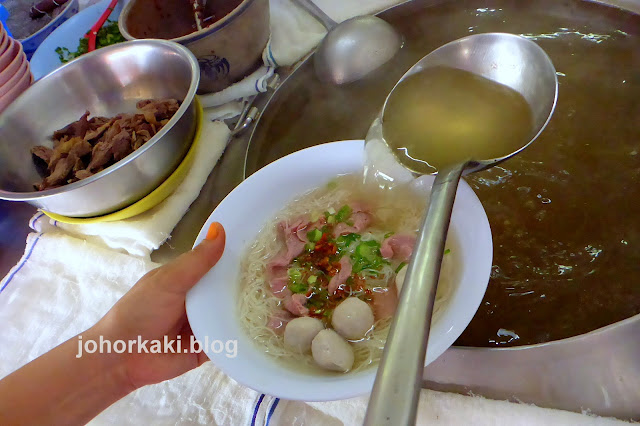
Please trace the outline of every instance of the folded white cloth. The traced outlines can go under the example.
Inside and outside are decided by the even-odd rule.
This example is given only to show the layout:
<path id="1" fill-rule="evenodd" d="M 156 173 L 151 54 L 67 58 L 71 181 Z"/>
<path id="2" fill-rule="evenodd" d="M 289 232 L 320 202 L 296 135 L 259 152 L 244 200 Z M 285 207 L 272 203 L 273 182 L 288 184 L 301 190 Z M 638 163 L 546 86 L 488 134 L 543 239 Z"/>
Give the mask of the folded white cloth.
<path id="1" fill-rule="evenodd" d="M 271 38 L 268 55 L 277 66 L 293 65 L 312 50 L 319 43 L 326 33 L 325 28 L 314 18 L 290 0 L 270 0 L 271 26 Z M 317 5 L 328 15 L 338 23 L 353 17 L 377 12 L 396 4 L 403 3 L 399 0 L 313 0 Z"/>
<path id="2" fill-rule="evenodd" d="M 229 130 L 223 123 L 204 120 L 200 140 L 197 146 L 194 161 L 189 172 L 183 181 L 170 196 L 157 206 L 142 214 L 125 220 L 79 225 L 65 224 L 51 220 L 42 213 L 35 216 L 31 223 L 32 228 L 37 231 L 46 232 L 55 227 L 65 231 L 69 235 L 78 237 L 90 242 L 141 257 L 147 257 L 167 239 L 173 229 L 186 212 L 189 206 L 197 197 L 208 176 L 224 150 L 230 134 Z"/>
<path id="3" fill-rule="evenodd" d="M 20 261 L 0 283 L 0 323 L 4 325 L 0 338 L 0 378 L 94 324 L 143 274 L 157 265 L 150 261 L 149 254 L 164 242 L 197 195 L 224 148 L 229 135 L 228 129 L 220 123 L 206 123 L 196 159 L 189 174 L 174 194 L 149 212 L 124 221 L 89 225 L 66 225 L 51 221 L 41 214 L 34 216 L 30 224 L 37 232 L 29 235 L 24 255 Z M 363 419 L 368 397 L 321 403 L 284 401 L 253 391 L 238 384 L 207 362 L 201 367 L 173 380 L 142 388 L 111 406 L 94 420 L 94 424 L 207 424 L 226 425 L 259 424 L 288 425 L 297 424 L 322 425 L 361 424 Z M 512 403 L 424 390 L 420 400 L 418 424 L 531 425 L 561 424 L 566 425 L 614 425 L 618 421 Z M 291 65 L 305 55 L 323 37 L 324 29 L 320 24 L 288 0 L 271 0 L 272 38 L 266 52 L 268 65 Z M 394 0 L 318 0 L 318 5 L 337 21 L 378 10 L 398 2 Z"/>

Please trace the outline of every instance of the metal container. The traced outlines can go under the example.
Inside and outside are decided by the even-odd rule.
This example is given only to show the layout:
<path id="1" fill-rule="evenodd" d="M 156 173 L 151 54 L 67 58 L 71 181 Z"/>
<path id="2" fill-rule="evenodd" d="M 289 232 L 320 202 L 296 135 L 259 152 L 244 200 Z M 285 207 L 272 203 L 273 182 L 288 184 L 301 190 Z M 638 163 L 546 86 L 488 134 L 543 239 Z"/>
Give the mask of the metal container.
<path id="1" fill-rule="evenodd" d="M 81 57 L 60 68 L 40 80 L 13 102 L 0 117 L 0 199 L 24 201 L 50 212 L 73 217 L 88 217 L 106 214 L 128 206 L 148 194 L 167 178 L 182 160 L 192 142 L 196 126 L 196 109 L 194 98 L 199 80 L 197 60 L 189 50 L 173 42 L 158 40 L 141 40 L 106 47 Z M 76 120 L 88 110 L 92 116 L 111 117 L 123 112 L 135 112 L 137 101 L 152 98 L 175 98 L 182 102 L 180 108 L 166 125 L 151 139 L 139 149 L 117 163 L 86 179 L 54 189 L 35 191 L 33 185 L 41 180 L 34 164 L 30 150 L 33 146 L 51 144 L 50 138 L 53 132 Z"/>
<path id="2" fill-rule="evenodd" d="M 182 44 L 193 52 L 198 59 L 201 71 L 199 92 L 204 93 L 219 91 L 242 79 L 257 69 L 262 63 L 262 53 L 270 37 L 269 18 L 269 0 L 244 0 L 228 14 L 213 24 L 203 29 L 181 37 L 170 40 Z M 137 39 L 130 33 L 141 34 L 156 34 L 154 23 L 163 20 L 153 0 L 133 0 L 125 6 L 119 18 L 119 29 L 123 36 L 129 40 Z M 129 18 L 132 13 L 142 13 L 141 10 L 148 14 L 144 24 L 137 24 L 135 29 Z"/>

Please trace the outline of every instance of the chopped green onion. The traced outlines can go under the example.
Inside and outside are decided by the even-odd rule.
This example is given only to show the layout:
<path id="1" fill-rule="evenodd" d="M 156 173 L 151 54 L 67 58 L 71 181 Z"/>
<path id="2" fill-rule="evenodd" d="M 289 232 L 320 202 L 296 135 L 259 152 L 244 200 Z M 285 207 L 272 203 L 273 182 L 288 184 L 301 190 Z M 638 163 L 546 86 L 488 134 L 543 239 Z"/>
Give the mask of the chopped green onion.
<path id="1" fill-rule="evenodd" d="M 399 273 L 402 268 L 408 264 L 405 262 L 401 262 L 395 270 L 396 275 L 398 273 Z"/>
<path id="2" fill-rule="evenodd" d="M 331 206 L 328 210 L 328 213 L 332 215 L 336 214 L 336 210 L 332 207 Z"/>
<path id="3" fill-rule="evenodd" d="M 301 280 L 302 276 L 302 273 L 300 269 L 293 267 L 288 269 L 288 275 L 290 279 L 294 281 L 298 281 Z"/>
<path id="4" fill-rule="evenodd" d="M 394 236 L 394 232 L 388 232 L 390 233 L 386 233 L 383 238 L 386 239 L 392 236 L 393 234 Z"/>
<path id="5" fill-rule="evenodd" d="M 377 248 L 375 245 L 365 244 L 367 243 L 363 243 L 359 245 L 358 245 L 356 249 L 356 254 L 367 259 L 372 259 L 376 256 L 376 252 Z"/>
<path id="6" fill-rule="evenodd" d="M 336 220 L 335 216 L 331 215 L 327 218 L 327 223 L 329 224 L 333 224 L 337 221 Z"/>
<path id="7" fill-rule="evenodd" d="M 288 287 L 291 291 L 293 293 L 306 293 L 308 289 L 308 287 L 305 283 L 299 282 L 289 283 Z"/>
<path id="8" fill-rule="evenodd" d="M 312 285 L 313 284 L 317 281 L 317 276 L 313 275 L 308 278 L 307 282 Z"/>
<path id="9" fill-rule="evenodd" d="M 351 256 L 353 264 L 352 272 L 357 273 L 364 270 L 379 270 L 380 266 L 389 263 L 383 259 L 380 253 L 380 243 L 374 240 L 361 242 L 356 248 L 355 251 Z"/>
<path id="10" fill-rule="evenodd" d="M 338 222 L 342 222 L 346 221 L 349 217 L 351 215 L 352 211 L 351 207 L 347 205 L 343 205 L 340 209 L 336 215 L 336 219 Z"/>
<path id="11" fill-rule="evenodd" d="M 315 243 L 311 242 L 309 242 L 305 244 L 305 248 L 307 251 L 311 251 L 314 250 L 315 246 Z"/>
<path id="12" fill-rule="evenodd" d="M 312 242 L 316 242 L 319 241 L 322 237 L 323 233 L 320 229 L 315 229 L 311 231 L 310 230 L 307 234 L 307 238 Z"/>
<path id="13" fill-rule="evenodd" d="M 337 238 L 336 240 L 336 244 L 338 248 L 338 253 L 341 253 L 348 249 L 351 245 L 353 243 L 359 239 L 360 239 L 360 235 L 356 233 L 351 233 L 349 234 L 343 235 Z"/>
<path id="14" fill-rule="evenodd" d="M 451 249 L 446 249 L 444 252 L 445 255 L 451 253 Z"/>

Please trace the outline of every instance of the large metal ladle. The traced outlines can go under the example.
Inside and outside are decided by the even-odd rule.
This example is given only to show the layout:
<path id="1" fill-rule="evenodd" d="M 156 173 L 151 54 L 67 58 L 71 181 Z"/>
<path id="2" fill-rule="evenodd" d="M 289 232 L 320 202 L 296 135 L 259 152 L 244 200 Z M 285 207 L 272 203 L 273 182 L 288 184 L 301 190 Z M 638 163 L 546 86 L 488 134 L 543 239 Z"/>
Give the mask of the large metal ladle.
<path id="1" fill-rule="evenodd" d="M 459 179 L 463 175 L 491 167 L 517 154 L 534 141 L 543 130 L 550 119 L 555 107 L 557 96 L 557 80 L 556 71 L 548 55 L 534 42 L 516 35 L 500 33 L 488 33 L 472 35 L 449 43 L 435 50 L 416 63 L 399 81 L 394 88 L 410 75 L 430 67 L 441 66 L 462 69 L 510 87 L 521 94 L 529 105 L 533 114 L 533 137 L 529 142 L 514 152 L 499 158 L 487 159 L 476 159 L 438 171 L 433 185 L 429 204 L 406 275 L 398 307 L 393 320 L 379 367 L 365 418 L 365 425 L 404 425 L 415 424 L 417 407 L 421 385 L 432 314 L 446 238 Z M 384 111 L 392 91 L 386 100 L 381 117 L 384 130 Z"/>
<path id="2" fill-rule="evenodd" d="M 367 15 L 352 18 L 338 24 L 325 13 L 311 0 L 293 0 L 300 6 L 313 16 L 329 31 L 317 48 L 314 57 L 315 70 L 319 80 L 339 85 L 349 83 L 360 79 L 389 61 L 403 45 L 402 36 L 387 22 L 375 16 Z"/>

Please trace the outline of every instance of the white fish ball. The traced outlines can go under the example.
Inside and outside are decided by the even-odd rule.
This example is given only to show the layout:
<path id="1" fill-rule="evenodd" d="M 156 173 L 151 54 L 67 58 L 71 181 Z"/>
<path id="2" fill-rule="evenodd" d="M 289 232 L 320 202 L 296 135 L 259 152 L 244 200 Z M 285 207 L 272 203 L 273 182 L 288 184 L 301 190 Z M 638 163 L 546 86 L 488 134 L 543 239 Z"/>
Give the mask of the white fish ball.
<path id="1" fill-rule="evenodd" d="M 320 331 L 324 329 L 322 322 L 318 319 L 310 317 L 300 317 L 292 320 L 286 326 L 284 334 L 284 344 L 289 349 L 303 353 L 307 353 L 311 351 L 311 344 L 313 340 Z"/>
<path id="2" fill-rule="evenodd" d="M 353 367 L 354 359 L 354 353 L 350 344 L 333 330 L 329 329 L 324 329 L 318 333 L 312 342 L 312 354 L 315 362 L 321 367 L 332 371 L 347 372 Z"/>
<path id="3" fill-rule="evenodd" d="M 332 325 L 335 331 L 343 337 L 350 340 L 358 340 L 363 338 L 372 327 L 374 323 L 374 315 L 370 306 L 365 302 L 355 297 L 349 297 L 339 304 L 335 309 L 332 316 Z"/>

